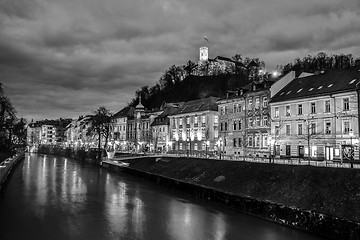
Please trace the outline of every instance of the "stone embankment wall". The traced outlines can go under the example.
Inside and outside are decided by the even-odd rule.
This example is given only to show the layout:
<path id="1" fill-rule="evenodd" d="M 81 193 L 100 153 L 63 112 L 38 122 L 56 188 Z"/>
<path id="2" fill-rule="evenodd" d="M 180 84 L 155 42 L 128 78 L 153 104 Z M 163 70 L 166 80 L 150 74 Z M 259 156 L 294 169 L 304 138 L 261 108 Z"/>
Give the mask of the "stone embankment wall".
<path id="1" fill-rule="evenodd" d="M 15 168 L 18 163 L 19 162 L 24 159 L 24 152 L 20 152 L 22 153 L 18 153 L 12 157 L 8 158 L 0 164 L 0 192 L 8 178 Z"/>

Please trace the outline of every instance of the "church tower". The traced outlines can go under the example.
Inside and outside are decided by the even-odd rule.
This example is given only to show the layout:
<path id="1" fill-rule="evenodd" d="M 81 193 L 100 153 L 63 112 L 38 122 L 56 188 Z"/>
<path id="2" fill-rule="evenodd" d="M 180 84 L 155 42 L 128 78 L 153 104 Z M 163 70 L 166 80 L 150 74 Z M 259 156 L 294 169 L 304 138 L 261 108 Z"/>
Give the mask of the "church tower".
<path id="1" fill-rule="evenodd" d="M 207 61 L 208 59 L 208 47 L 204 46 L 202 47 L 200 47 L 200 54 L 199 61 Z"/>

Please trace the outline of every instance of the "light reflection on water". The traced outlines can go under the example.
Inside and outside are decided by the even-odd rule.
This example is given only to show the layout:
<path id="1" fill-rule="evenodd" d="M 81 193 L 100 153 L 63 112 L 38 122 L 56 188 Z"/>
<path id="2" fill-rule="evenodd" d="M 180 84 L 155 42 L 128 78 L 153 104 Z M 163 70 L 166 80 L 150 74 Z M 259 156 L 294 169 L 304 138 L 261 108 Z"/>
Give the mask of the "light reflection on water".
<path id="1" fill-rule="evenodd" d="M 0 216 L 6 216 L 0 218 L 0 236 L 1 240 L 10 239 L 126 239 L 160 239 L 185 240 L 202 239 L 216 240 L 235 239 L 250 240 L 321 239 L 311 235 L 232 211 L 228 209 L 203 203 L 169 190 L 130 176 L 118 174 L 86 164 L 81 163 L 65 158 L 33 154 L 26 156 L 24 162 L 15 171 L 0 200 Z"/>

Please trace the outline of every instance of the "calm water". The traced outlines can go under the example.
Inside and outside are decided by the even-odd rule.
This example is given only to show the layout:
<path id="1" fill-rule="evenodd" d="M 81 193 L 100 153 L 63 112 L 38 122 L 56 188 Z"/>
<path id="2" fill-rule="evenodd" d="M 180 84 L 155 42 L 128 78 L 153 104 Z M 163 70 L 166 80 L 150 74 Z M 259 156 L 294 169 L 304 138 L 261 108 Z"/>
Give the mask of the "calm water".
<path id="1" fill-rule="evenodd" d="M 196 239 L 203 240 L 239 239 L 244 240 L 297 240 L 315 240 L 320 238 L 289 228 L 242 214 L 219 206 L 214 206 L 181 194 L 131 176 L 119 174 L 61 157 L 31 154 L 26 156 L 24 162 L 19 165 L 0 197 L 0 239 L 34 239 L 39 240 L 62 239 L 127 239 L 192 240 Z"/>

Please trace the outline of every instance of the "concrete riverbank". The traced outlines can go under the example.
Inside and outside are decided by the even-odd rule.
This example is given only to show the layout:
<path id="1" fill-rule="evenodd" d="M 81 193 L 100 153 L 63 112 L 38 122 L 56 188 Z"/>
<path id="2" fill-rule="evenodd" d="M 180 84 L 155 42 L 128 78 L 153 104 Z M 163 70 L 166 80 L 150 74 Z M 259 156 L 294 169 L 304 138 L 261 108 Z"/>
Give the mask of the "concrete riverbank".
<path id="1" fill-rule="evenodd" d="M 103 167 L 144 178 L 175 190 L 186 192 L 198 198 L 222 204 L 241 212 L 252 215 L 332 239 L 360 239 L 360 229 L 358 209 L 358 190 L 360 186 L 358 182 L 360 171 L 345 169 L 337 169 L 317 168 L 309 166 L 290 166 L 270 164 L 259 164 L 251 163 L 180 158 L 160 157 L 145 157 L 139 158 L 123 159 L 117 163 L 113 161 L 106 161 L 102 163 Z"/>
<path id="2" fill-rule="evenodd" d="M 10 175 L 15 168 L 19 161 L 23 160 L 24 158 L 25 153 L 23 152 L 19 153 L 18 153 L 12 157 L 8 158 L 0 164 L 0 192 L 3 187 L 3 186 Z"/>

